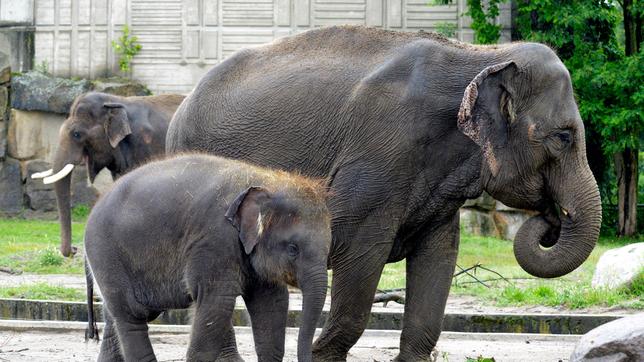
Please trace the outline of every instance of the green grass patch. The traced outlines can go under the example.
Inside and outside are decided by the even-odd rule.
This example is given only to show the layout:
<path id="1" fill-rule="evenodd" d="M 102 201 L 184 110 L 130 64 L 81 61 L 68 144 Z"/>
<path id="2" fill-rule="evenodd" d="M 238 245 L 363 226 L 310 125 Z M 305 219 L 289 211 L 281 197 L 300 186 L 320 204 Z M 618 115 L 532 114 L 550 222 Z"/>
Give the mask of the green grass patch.
<path id="1" fill-rule="evenodd" d="M 60 242 L 60 228 L 57 221 L 47 221 L 12 219 L 0 219 L 0 266 L 28 273 L 47 274 L 83 274 L 83 261 L 81 257 L 69 258 L 63 258 L 58 250 Z M 85 223 L 74 222 L 72 226 L 72 244 L 80 248 L 82 244 L 82 236 L 84 232 Z"/>
<path id="2" fill-rule="evenodd" d="M 38 283 L 34 284 L 30 284 L 13 287 L 0 287 L 0 298 L 13 298 L 24 299 L 47 300 L 85 301 L 86 296 L 83 290 L 59 286 L 53 286 L 46 283 Z"/>

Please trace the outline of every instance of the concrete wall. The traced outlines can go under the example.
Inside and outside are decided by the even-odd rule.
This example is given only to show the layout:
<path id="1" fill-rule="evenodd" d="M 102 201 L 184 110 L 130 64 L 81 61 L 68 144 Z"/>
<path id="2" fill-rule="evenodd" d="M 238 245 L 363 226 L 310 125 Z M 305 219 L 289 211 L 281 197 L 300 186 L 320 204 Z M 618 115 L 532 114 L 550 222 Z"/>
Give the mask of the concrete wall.
<path id="1" fill-rule="evenodd" d="M 448 22 L 457 26 L 456 38 L 470 43 L 473 37 L 469 18 L 458 16 L 464 12 L 466 0 L 455 0 L 453 5 L 429 6 L 430 0 L 165 0 L 34 0 L 35 38 L 35 64 L 47 66 L 54 75 L 65 77 L 72 76 L 94 78 L 118 73 L 118 60 L 110 44 L 121 35 L 122 25 L 129 24 L 132 34 L 138 37 L 143 49 L 133 60 L 132 78 L 149 86 L 154 93 L 174 92 L 187 93 L 207 70 L 241 48 L 270 42 L 277 38 L 316 27 L 339 24 L 357 24 L 404 31 L 435 30 L 438 24 Z M 511 6 L 507 3 L 502 6 L 498 22 L 504 25 L 501 41 L 510 41 Z"/>

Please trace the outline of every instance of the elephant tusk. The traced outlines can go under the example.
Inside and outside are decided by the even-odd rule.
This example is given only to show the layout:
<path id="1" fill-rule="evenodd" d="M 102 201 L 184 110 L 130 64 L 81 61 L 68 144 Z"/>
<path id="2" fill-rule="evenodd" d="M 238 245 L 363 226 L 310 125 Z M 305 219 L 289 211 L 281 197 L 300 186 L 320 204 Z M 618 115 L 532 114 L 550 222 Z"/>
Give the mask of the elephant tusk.
<path id="1" fill-rule="evenodd" d="M 566 216 L 570 215 L 569 214 L 569 213 L 566 209 L 562 208 L 561 207 L 562 213 Z"/>
<path id="2" fill-rule="evenodd" d="M 74 166 L 73 164 L 66 164 L 59 172 L 53 175 L 44 178 L 43 181 L 44 184 L 49 184 L 54 183 L 64 178 L 65 177 L 73 170 Z"/>
<path id="3" fill-rule="evenodd" d="M 34 179 L 38 179 L 43 178 L 49 176 L 53 174 L 53 169 L 51 169 L 44 171 L 35 173 L 31 175 L 31 178 Z"/>

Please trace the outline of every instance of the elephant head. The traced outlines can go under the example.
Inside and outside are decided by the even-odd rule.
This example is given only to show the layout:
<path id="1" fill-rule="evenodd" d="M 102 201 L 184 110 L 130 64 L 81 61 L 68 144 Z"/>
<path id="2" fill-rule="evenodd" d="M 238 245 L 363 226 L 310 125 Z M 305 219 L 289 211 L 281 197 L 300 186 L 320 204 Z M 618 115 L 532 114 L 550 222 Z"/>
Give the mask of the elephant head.
<path id="1" fill-rule="evenodd" d="M 515 237 L 514 246 L 515 257 L 522 268 L 533 276 L 549 278 L 561 276 L 573 271 L 585 261 L 593 249 L 599 234 L 601 219 L 601 205 L 598 188 L 587 162 L 583 124 L 574 99 L 570 76 L 564 65 L 549 47 L 536 44 L 523 44 L 514 48 L 504 62 L 499 62 L 482 70 L 466 88 L 458 116 L 458 128 L 481 147 L 483 158 L 481 175 L 484 189 L 495 198 L 512 207 L 540 211 L 524 223 Z"/>
<path id="2" fill-rule="evenodd" d="M 262 188 L 252 187 L 239 195 L 227 210 L 226 217 L 239 231 L 239 238 L 245 253 L 249 255 L 251 264 L 258 275 L 269 282 L 287 283 L 301 288 L 303 296 L 303 308 L 302 321 L 298 339 L 298 361 L 312 361 L 312 342 L 316 326 L 325 301 L 327 286 L 327 259 L 331 242 L 330 216 L 323 202 L 306 204 L 302 201 L 308 198 L 292 197 L 279 193 L 272 193 Z"/>
<path id="3" fill-rule="evenodd" d="M 155 135 L 156 130 L 147 120 L 147 113 L 142 105 L 138 105 L 124 98 L 101 93 L 87 93 L 77 98 L 71 107 L 69 116 L 62 125 L 59 134 L 59 144 L 53 160 L 53 169 L 32 175 L 32 178 L 43 178 L 44 183 L 54 183 L 61 226 L 61 251 L 64 256 L 71 256 L 74 252 L 71 243 L 70 192 L 71 172 L 75 166 L 83 164 L 87 166 L 90 181 L 93 182 L 97 174 L 104 168 L 108 168 L 114 178 L 126 172 L 144 157 L 163 152 L 163 141 L 169 120 L 166 121 L 161 137 Z"/>

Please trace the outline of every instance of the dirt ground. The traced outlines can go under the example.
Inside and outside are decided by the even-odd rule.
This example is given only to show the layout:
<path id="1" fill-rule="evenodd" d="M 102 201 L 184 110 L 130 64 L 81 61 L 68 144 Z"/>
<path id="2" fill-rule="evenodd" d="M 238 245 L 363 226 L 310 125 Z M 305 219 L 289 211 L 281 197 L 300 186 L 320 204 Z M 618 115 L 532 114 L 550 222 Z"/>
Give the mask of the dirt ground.
<path id="1" fill-rule="evenodd" d="M 99 347 L 95 342 L 84 342 L 83 335 L 84 323 L 70 322 L 36 322 L 0 321 L 0 361 L 91 361 L 96 359 Z M 567 361 L 579 336 L 528 335 L 524 334 L 469 334 L 444 332 L 437 346 L 436 361 L 443 362 L 456 362 L 465 361 L 467 357 L 494 357 L 496 361 Z M 347 361 L 390 361 L 398 354 L 399 332 L 368 330 L 351 350 Z M 151 326 L 151 338 L 155 352 L 159 361 L 184 361 L 188 340 L 188 326 Z M 237 327 L 236 331 L 237 341 L 240 352 L 246 361 L 256 361 L 250 327 Z M 296 343 L 297 329 L 289 328 L 287 332 L 285 361 L 296 361 Z"/>
<path id="2" fill-rule="evenodd" d="M 641 311 L 620 308 L 600 307 L 596 307 L 572 310 L 561 308 L 540 306 L 500 307 L 482 304 L 482 302 L 476 298 L 471 296 L 455 296 L 451 295 L 448 300 L 446 309 L 446 313 L 483 313 L 490 314 L 513 313 L 519 313 L 534 314 L 538 313 L 551 314 L 567 313 L 576 314 L 600 314 L 604 313 L 613 314 L 634 314 Z M 4 273 L 0 273 L 0 287 L 12 286 L 45 282 L 52 285 L 58 285 L 85 290 L 85 278 L 81 276 L 65 275 L 43 275 L 29 274 L 13 275 Z M 301 305 L 301 295 L 297 292 L 291 294 L 290 309 L 299 309 Z M 386 307 L 387 310 L 404 310 L 404 305 L 393 302 L 389 302 Z M 374 311 L 380 311 L 384 308 L 383 303 L 376 303 L 372 309 Z M 330 300 L 327 299 L 327 311 L 329 306 Z M 242 305 L 241 297 L 238 304 Z"/>

